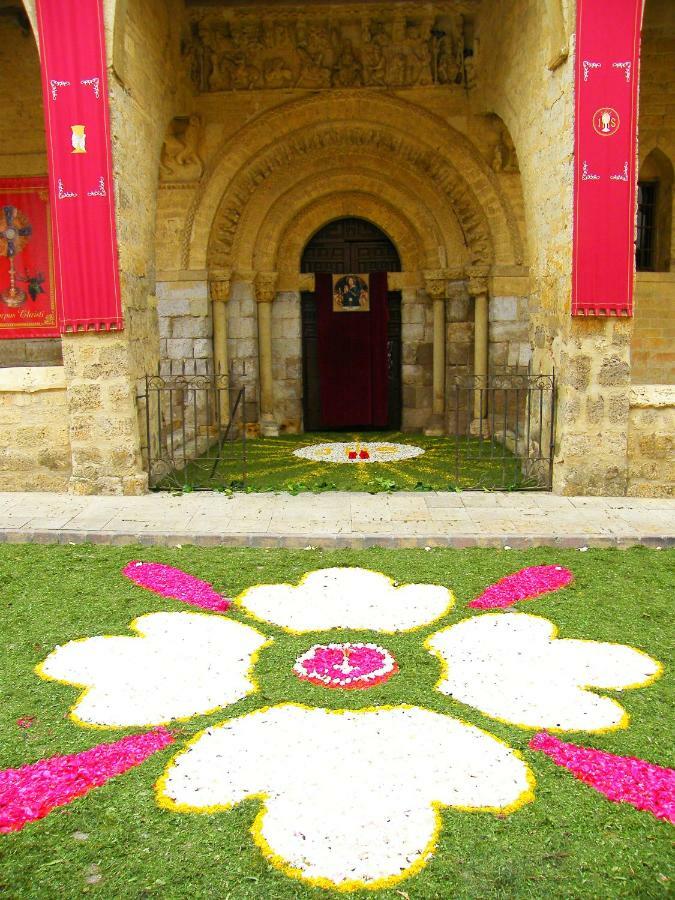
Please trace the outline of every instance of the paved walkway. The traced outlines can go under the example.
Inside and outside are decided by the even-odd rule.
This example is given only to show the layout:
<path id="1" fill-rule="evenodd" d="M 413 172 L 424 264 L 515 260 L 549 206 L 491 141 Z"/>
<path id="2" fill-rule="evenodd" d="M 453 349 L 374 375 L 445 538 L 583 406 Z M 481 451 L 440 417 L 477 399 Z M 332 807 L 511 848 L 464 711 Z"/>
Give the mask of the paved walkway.
<path id="1" fill-rule="evenodd" d="M 272 547 L 361 547 L 374 545 L 392 547 L 525 547 L 543 545 L 578 548 L 583 547 L 675 546 L 675 500 L 631 498 L 560 497 L 544 493 L 442 493 L 438 492 L 378 494 L 331 492 L 319 494 L 236 494 L 231 497 L 218 493 L 205 492 L 181 495 L 151 494 L 140 497 L 84 497 L 47 493 L 0 493 L 0 541 L 13 542 L 133 544 L 182 544 Z"/>

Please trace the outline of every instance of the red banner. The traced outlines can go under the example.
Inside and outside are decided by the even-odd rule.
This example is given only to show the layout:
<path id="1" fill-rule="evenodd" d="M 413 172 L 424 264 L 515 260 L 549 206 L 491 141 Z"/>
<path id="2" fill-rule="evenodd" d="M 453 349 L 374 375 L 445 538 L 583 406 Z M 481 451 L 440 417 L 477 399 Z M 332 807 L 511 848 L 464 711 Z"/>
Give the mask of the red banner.
<path id="1" fill-rule="evenodd" d="M 38 0 L 37 9 L 50 182 L 56 287 L 62 331 L 119 329 L 123 327 L 116 240 L 103 12 L 101 0 Z"/>
<path id="2" fill-rule="evenodd" d="M 59 335 L 52 263 L 51 232 L 49 205 L 48 180 L 43 178 L 0 179 L 0 338 L 54 337 Z"/>
<path id="3" fill-rule="evenodd" d="M 572 315 L 632 315 L 632 305 L 635 253 L 634 239 L 635 223 L 637 107 L 638 97 L 640 35 L 642 0 L 577 0 L 576 60 L 574 225 Z"/>

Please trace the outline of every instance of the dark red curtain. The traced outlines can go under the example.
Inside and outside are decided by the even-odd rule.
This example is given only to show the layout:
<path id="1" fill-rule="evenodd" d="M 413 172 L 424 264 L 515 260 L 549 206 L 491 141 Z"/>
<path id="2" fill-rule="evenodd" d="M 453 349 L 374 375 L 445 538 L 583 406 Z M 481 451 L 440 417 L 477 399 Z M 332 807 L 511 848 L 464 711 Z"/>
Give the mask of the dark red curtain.
<path id="1" fill-rule="evenodd" d="M 316 274 L 315 301 L 317 305 L 318 347 L 320 380 L 321 420 L 323 428 L 386 427 L 388 406 L 387 325 L 388 314 L 387 299 L 387 272 L 370 273 L 370 311 L 333 312 L 332 279 L 331 274 Z"/>

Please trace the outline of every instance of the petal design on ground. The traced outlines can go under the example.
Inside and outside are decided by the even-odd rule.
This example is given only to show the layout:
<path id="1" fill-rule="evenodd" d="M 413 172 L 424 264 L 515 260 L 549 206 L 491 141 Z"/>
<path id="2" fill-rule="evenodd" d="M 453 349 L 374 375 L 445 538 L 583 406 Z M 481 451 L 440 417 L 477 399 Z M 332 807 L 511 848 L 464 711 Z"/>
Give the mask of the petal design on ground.
<path id="1" fill-rule="evenodd" d="M 174 739 L 166 729 L 161 728 L 151 732 L 126 737 L 113 743 L 102 744 L 80 753 L 48 758 L 17 768 L 0 771 L 0 834 L 20 830 L 28 823 L 45 817 L 54 809 L 68 803 L 145 761 L 150 756 L 172 743 Z"/>
<path id="2" fill-rule="evenodd" d="M 115 727 L 165 724 L 169 721 L 210 712 L 239 700 L 256 689 L 250 673 L 256 654 L 267 640 L 253 628 L 225 618 L 194 613 L 176 612 L 150 614 L 139 617 L 130 626 L 139 636 L 101 636 L 74 641 L 55 649 L 36 670 L 41 677 L 87 688 L 71 711 L 71 716 L 82 724 Z"/>
<path id="3" fill-rule="evenodd" d="M 534 736 L 529 743 L 530 749 L 544 752 L 558 765 L 566 768 L 577 778 L 602 793 L 611 801 L 629 803 L 637 809 L 650 812 L 656 817 L 664 819 L 675 825 L 675 770 L 659 766 L 635 757 L 622 757 L 607 752 L 566 743 L 551 735 L 541 733 Z"/>
<path id="4" fill-rule="evenodd" d="M 331 888 L 385 887 L 420 870 L 433 852 L 440 827 L 438 805 L 507 813 L 532 800 L 533 779 L 527 766 L 515 752 L 487 733 L 445 715 L 414 707 L 387 707 L 356 711 L 335 711 L 285 704 L 236 718 L 202 732 L 189 747 L 173 760 L 157 787 L 159 804 L 178 811 L 220 812 L 249 797 L 260 797 L 264 805 L 251 831 L 268 860 L 289 875 Z"/>
<path id="5" fill-rule="evenodd" d="M 283 584 L 254 586 L 245 591 L 235 601 L 254 617 L 273 623 L 293 633 L 342 628 L 376 630 L 389 633 L 412 630 L 435 620 L 446 613 L 454 605 L 454 597 L 449 590 L 441 586 L 429 584 L 410 584 L 399 586 L 385 575 L 360 568 L 329 568 L 310 572 L 296 585 Z"/>
<path id="6" fill-rule="evenodd" d="M 146 563 L 138 561 L 131 561 L 121 570 L 125 576 L 138 585 L 162 596 L 173 599 L 214 612 L 226 612 L 233 601 L 218 594 L 210 584 L 187 573 L 168 565 L 157 563 Z"/>
<path id="7" fill-rule="evenodd" d="M 557 730 L 599 731 L 626 726 L 628 716 L 617 701 L 585 690 L 591 687 L 621 689 L 647 684 L 661 672 L 660 664 L 641 651 L 621 645 L 589 641 L 557 639 L 555 625 L 543 618 L 524 614 L 494 613 L 471 618 L 436 633 L 426 642 L 426 646 L 442 660 L 444 673 L 437 687 L 439 691 L 480 710 L 488 716 L 524 727 Z"/>
<path id="8" fill-rule="evenodd" d="M 573 579 L 572 573 L 563 567 L 555 565 L 539 565 L 525 568 L 501 579 L 486 589 L 483 593 L 468 604 L 469 608 L 487 609 L 505 608 L 522 601 L 535 599 L 545 594 L 556 591 L 570 584 Z"/>

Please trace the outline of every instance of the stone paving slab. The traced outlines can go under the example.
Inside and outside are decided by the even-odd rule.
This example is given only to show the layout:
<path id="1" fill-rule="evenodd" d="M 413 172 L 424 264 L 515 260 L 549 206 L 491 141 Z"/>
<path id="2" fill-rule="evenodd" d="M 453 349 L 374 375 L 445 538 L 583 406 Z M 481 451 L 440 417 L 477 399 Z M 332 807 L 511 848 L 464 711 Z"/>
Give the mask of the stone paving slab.
<path id="1" fill-rule="evenodd" d="M 231 497 L 211 491 L 181 495 L 153 494 L 140 497 L 85 497 L 62 494 L 32 493 L 0 493 L 0 542 L 75 543 L 165 545 L 187 544 L 218 546 L 360 548 L 372 546 L 396 547 L 488 547 L 517 549 L 536 546 L 625 548 L 638 545 L 667 548 L 675 546 L 675 500 L 654 498 L 560 497 L 552 494 L 491 492 L 370 494 L 339 492 L 288 494 L 235 494 Z"/>

